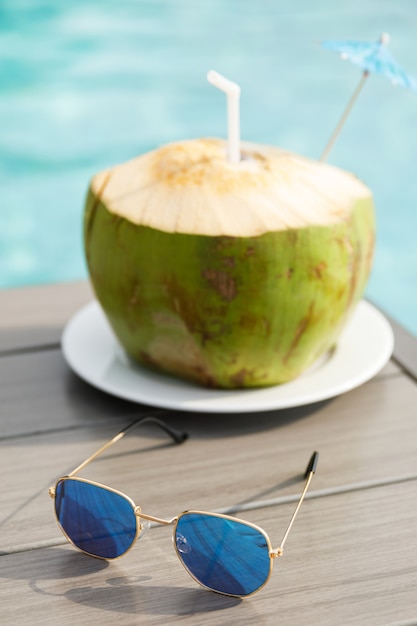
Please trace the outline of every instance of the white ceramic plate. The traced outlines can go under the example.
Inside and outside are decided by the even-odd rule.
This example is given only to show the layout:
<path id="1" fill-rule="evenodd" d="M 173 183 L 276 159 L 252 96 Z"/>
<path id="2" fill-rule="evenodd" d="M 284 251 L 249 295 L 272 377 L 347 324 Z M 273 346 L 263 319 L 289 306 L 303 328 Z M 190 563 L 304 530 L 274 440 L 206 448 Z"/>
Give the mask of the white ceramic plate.
<path id="1" fill-rule="evenodd" d="M 65 328 L 62 339 L 62 346 L 65 359 L 74 372 L 90 384 L 106 392 L 124 399 L 149 405 L 185 411 L 217 413 L 231 413 L 252 412 L 295 407 L 327 399 L 346 392 L 360 385 L 378 373 L 391 357 L 394 342 L 392 329 L 383 315 L 366 301 L 361 301 L 339 340 L 337 348 L 294 381 L 269 388 L 238 390 L 225 390 L 207 389 L 143 368 L 129 359 L 116 339 L 98 303 L 92 302 L 75 314 Z"/>

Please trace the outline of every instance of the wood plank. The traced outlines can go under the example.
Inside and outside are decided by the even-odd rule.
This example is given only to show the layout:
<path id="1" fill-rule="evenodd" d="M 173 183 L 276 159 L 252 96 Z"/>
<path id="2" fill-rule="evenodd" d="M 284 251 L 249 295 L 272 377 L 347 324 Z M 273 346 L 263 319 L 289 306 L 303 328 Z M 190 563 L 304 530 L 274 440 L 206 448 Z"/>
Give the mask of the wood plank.
<path id="1" fill-rule="evenodd" d="M 0 407 L 0 439 L 6 437 L 41 432 L 51 429 L 71 427 L 85 423 L 85 419 L 94 418 L 95 413 L 102 415 L 122 415 L 137 411 L 139 405 L 118 399 L 95 389 L 76 376 L 67 365 L 60 350 L 34 351 L 27 354 L 13 354 L 0 359 L 0 396 L 2 400 Z M 383 378 L 401 375 L 401 371 L 390 363 L 372 382 Z M 316 409 L 312 407 L 279 412 L 280 416 L 296 416 Z M 257 416 L 253 419 L 263 422 L 263 416 Z M 266 417 L 277 412 L 266 412 Z"/>
<path id="2" fill-rule="evenodd" d="M 406 330 L 406 329 L 391 321 L 394 332 L 395 340 L 395 345 L 393 357 L 395 363 L 399 365 L 409 376 L 413 377 L 416 382 L 417 380 L 417 338 Z"/>
<path id="3" fill-rule="evenodd" d="M 77 281 L 77 282 L 4 290 L 0 290 L 0 353 L 21 350 L 26 350 L 44 346 L 59 345 L 62 330 L 65 324 L 78 309 L 94 297 L 88 281 Z"/>
<path id="4" fill-rule="evenodd" d="M 417 337 L 401 325 L 383 309 L 374 303 L 373 306 L 377 306 L 390 323 L 394 333 L 395 344 L 394 346 L 393 361 L 399 365 L 410 377 L 417 381 Z"/>
<path id="5" fill-rule="evenodd" d="M 187 508 L 221 508 L 250 499 L 255 501 L 282 496 L 299 491 L 294 479 L 299 476 L 313 449 L 318 449 L 321 455 L 320 470 L 314 482 L 314 490 L 335 489 L 351 485 L 353 489 L 369 482 L 384 482 L 416 474 L 417 426 L 415 415 L 417 386 L 407 378 L 402 376 L 373 382 L 332 401 L 311 407 L 254 415 L 207 415 L 173 414 L 167 420 L 190 433 L 190 440 L 180 447 L 151 448 L 166 443 L 166 437 L 148 427 L 127 437 L 110 456 L 91 465 L 85 475 L 124 491 L 154 515 L 170 517 Z M 0 498 L 1 523 L 0 550 L 16 550 L 24 537 L 25 544 L 35 545 L 47 536 L 59 540 L 46 490 L 55 479 L 69 471 L 120 429 L 127 421 L 109 417 L 111 412 L 97 411 L 94 403 L 82 406 L 76 393 L 74 403 L 65 419 L 75 427 L 55 430 L 50 422 L 51 432 L 5 439 L 1 442 L 0 471 L 3 477 Z M 50 418 L 59 400 L 54 399 L 50 406 L 43 398 L 40 407 L 33 406 L 36 425 L 44 414 Z M 77 416 L 77 407 L 82 407 L 84 412 Z M 150 451 L 133 452 L 151 446 Z"/>
<path id="6" fill-rule="evenodd" d="M 13 355 L 0 359 L 0 438 L 83 426 L 89 421 L 95 421 L 107 416 L 123 415 L 137 411 L 137 406 L 96 390 L 72 373 L 59 350 L 35 352 L 23 355 Z"/>
<path id="7" fill-rule="evenodd" d="M 166 419 L 190 432 L 190 440 L 180 447 L 165 444 L 168 439 L 150 427 L 136 431 L 83 474 L 127 492 L 149 513 L 168 518 L 187 508 L 255 507 L 241 516 L 263 525 L 273 538 L 280 537 L 294 505 L 289 503 L 300 488 L 300 473 L 313 447 L 321 451 L 320 467 L 312 486 L 311 499 L 306 502 L 288 542 L 284 559 L 277 562 L 273 579 L 261 593 L 243 602 L 218 596 L 199 589 L 179 565 L 171 548 L 169 528 L 152 529 L 129 555 L 110 566 L 80 555 L 61 543 L 65 541 L 55 523 L 47 488 L 58 476 L 70 470 L 127 422 L 122 416 L 142 408 L 99 392 L 77 378 L 66 366 L 56 343 L 64 323 L 91 295 L 83 286 L 33 289 L 32 300 L 19 290 L 0 322 L 0 398 L 0 472 L 3 480 L 0 492 L 0 622 L 7 624 L 60 623 L 131 623 L 156 624 L 178 621 L 195 624 L 225 623 L 304 624 L 371 624 L 417 623 L 415 550 L 417 541 L 412 503 L 417 495 L 417 422 L 415 418 L 417 387 L 407 361 L 402 362 L 409 375 L 392 362 L 372 381 L 349 393 L 329 401 L 296 409 L 248 415 L 215 415 L 172 412 Z M 264 500 L 282 504 L 259 509 Z"/>
<path id="8" fill-rule="evenodd" d="M 2 624 L 93 624 L 146 624 L 155 625 L 180 622 L 184 624 L 260 624 L 302 626 L 306 624 L 378 626 L 402 622 L 417 623 L 415 551 L 417 547 L 413 508 L 408 504 L 417 498 L 417 481 L 398 485 L 310 500 L 304 504 L 287 544 L 284 556 L 275 563 L 271 581 L 257 594 L 244 600 L 228 598 L 201 589 L 187 574 L 178 562 L 171 544 L 170 528 L 151 529 L 127 556 L 110 564 L 81 555 L 68 546 L 41 549 L 0 557 L 0 597 Z M 280 540 L 294 506 L 286 505 L 254 511 L 244 517 L 264 527 L 274 543 Z"/>

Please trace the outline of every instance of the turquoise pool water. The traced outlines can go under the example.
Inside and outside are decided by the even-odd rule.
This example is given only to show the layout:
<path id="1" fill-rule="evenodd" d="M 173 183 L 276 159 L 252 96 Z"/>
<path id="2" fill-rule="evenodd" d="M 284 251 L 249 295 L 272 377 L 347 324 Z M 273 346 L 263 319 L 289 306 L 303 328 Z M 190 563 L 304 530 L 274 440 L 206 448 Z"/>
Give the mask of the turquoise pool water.
<path id="1" fill-rule="evenodd" d="M 279 145 L 314 158 L 318 157 L 359 79 L 360 70 L 319 47 L 320 39 L 376 39 L 385 30 L 392 35 L 391 51 L 408 72 L 417 77 L 416 33 L 417 29 L 417 1 L 365 0 L 359 3 L 337 3 L 331 0 L 295 0 L 291 3 L 278 0 L 215 0 L 195 2 L 188 0 L 73 0 L 69 4 L 48 0 L 0 0 L 0 193 L 0 287 L 4 287 L 78 279 L 86 276 L 81 239 L 82 208 L 89 179 L 96 171 L 167 142 L 195 136 L 225 136 L 225 99 L 205 80 L 207 69 L 215 69 L 242 85 L 241 126 L 243 139 Z M 372 75 L 328 161 L 354 172 L 373 190 L 377 207 L 378 231 L 376 259 L 367 295 L 417 335 L 417 95 Z"/>

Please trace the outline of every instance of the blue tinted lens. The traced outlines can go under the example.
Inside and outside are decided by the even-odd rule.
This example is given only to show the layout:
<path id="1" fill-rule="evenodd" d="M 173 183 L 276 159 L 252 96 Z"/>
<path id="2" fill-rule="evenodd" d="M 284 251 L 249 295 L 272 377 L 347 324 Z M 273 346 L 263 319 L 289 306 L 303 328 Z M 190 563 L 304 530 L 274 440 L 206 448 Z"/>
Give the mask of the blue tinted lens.
<path id="1" fill-rule="evenodd" d="M 56 515 L 61 526 L 73 544 L 82 550 L 92 555 L 107 559 L 111 559 L 120 556 L 130 548 L 137 535 L 137 519 L 131 504 L 126 498 L 105 488 L 75 479 L 63 479 L 56 484 L 55 505 Z"/>
<path id="2" fill-rule="evenodd" d="M 269 575 L 271 567 L 271 560 L 269 554 L 269 547 L 265 536 L 259 530 L 239 521 L 215 516 L 215 515 L 189 512 L 182 515 L 179 519 L 176 527 L 175 536 L 176 547 L 180 558 L 191 575 L 204 586 L 212 590 L 227 594 L 238 596 L 244 596 L 252 593 L 265 583 Z"/>

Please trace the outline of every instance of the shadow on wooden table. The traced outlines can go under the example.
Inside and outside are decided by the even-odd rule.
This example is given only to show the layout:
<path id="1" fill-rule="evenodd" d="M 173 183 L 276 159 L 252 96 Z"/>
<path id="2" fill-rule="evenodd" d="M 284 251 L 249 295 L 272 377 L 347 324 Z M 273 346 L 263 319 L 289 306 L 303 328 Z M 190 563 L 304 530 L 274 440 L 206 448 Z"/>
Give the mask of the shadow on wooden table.
<path id="1" fill-rule="evenodd" d="M 70 372 L 69 371 L 66 381 L 67 393 L 74 403 L 82 405 L 86 403 L 91 407 L 106 408 L 101 415 L 110 418 L 114 417 L 119 419 L 121 424 L 129 419 L 133 420 L 143 415 L 153 415 L 161 417 L 173 425 L 191 432 L 192 436 L 205 438 L 231 436 L 238 434 L 249 434 L 256 431 L 279 427 L 306 418 L 320 410 L 324 405 L 329 404 L 332 400 L 328 400 L 294 408 L 246 413 L 211 413 L 179 411 L 144 405 L 118 399 L 89 385 Z M 141 432 L 146 436 L 146 429 Z"/>
<path id="2" fill-rule="evenodd" d="M 146 568 L 151 570 L 149 574 L 141 574 L 127 575 L 121 570 L 107 562 L 90 558 L 58 548 L 45 548 L 37 559 L 31 551 L 13 555 L 14 562 L 12 568 L 2 574 L 3 578 L 26 582 L 32 592 L 50 601 L 52 606 L 54 598 L 60 602 L 67 601 L 92 609 L 123 614 L 181 616 L 200 614 L 233 608 L 242 603 L 241 599 L 218 595 L 198 587 L 181 586 L 174 580 L 172 584 L 166 585 L 153 583 L 153 568 L 146 562 Z M 157 567 L 164 569 L 165 564 L 157 564 Z M 158 571 L 154 577 L 160 579 Z M 251 612 L 249 604 L 247 609 Z"/>

